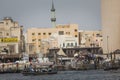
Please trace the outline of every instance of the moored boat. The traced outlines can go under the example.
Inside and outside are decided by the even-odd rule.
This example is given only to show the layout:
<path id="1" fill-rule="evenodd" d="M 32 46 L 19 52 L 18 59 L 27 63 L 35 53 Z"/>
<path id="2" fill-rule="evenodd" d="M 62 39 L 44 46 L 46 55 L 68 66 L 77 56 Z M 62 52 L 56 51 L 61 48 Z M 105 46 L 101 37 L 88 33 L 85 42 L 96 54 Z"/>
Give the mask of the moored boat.
<path id="1" fill-rule="evenodd" d="M 34 72 L 27 71 L 29 72 L 22 71 L 22 74 L 26 76 L 29 75 L 42 75 L 53 74 L 57 74 L 57 71 L 53 71 L 47 72 L 49 71 L 45 72 L 43 72 L 37 71 L 39 72 L 32 71 Z"/>
<path id="2" fill-rule="evenodd" d="M 114 70 L 118 70 L 119 68 L 119 62 L 117 62 L 114 60 L 115 61 L 111 61 L 104 63 L 104 69 L 103 67 L 104 71 Z"/>
<path id="3" fill-rule="evenodd" d="M 24 75 L 39 75 L 52 74 L 57 74 L 57 70 L 55 68 L 47 67 L 49 66 L 45 67 L 47 66 L 43 66 L 39 68 L 28 68 L 24 69 L 21 73 Z"/>
<path id="4" fill-rule="evenodd" d="M 0 71 L 0 74 L 11 73 L 20 73 L 22 71 L 20 70 L 7 70 L 5 71 Z"/>

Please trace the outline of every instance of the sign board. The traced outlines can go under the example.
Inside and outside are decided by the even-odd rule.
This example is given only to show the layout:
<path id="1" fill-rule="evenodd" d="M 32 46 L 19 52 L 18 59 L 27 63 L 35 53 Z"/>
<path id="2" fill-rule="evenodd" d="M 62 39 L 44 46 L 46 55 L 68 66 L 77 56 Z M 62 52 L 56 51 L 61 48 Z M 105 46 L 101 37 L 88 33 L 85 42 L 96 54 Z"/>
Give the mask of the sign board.
<path id="1" fill-rule="evenodd" d="M 18 42 L 18 38 L 2 38 L 1 37 L 0 42 L 8 43 L 6 42 Z"/>

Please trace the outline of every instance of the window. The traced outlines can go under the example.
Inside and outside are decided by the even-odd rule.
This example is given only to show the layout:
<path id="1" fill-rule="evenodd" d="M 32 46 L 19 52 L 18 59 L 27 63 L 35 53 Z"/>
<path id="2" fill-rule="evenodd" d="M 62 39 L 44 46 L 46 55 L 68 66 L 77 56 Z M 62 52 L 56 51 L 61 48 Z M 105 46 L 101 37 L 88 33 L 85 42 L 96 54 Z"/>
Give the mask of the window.
<path id="1" fill-rule="evenodd" d="M 85 34 L 85 36 L 88 36 L 88 34 Z"/>
<path id="2" fill-rule="evenodd" d="M 65 33 L 69 35 L 70 33 L 71 32 L 67 32 Z"/>
<path id="3" fill-rule="evenodd" d="M 2 32 L 0 32 L 0 36 L 2 36 Z"/>
<path id="4" fill-rule="evenodd" d="M 92 48 L 92 43 L 90 45 Z"/>
<path id="5" fill-rule="evenodd" d="M 32 39 L 32 41 L 35 41 L 35 39 Z"/>
<path id="6" fill-rule="evenodd" d="M 69 46 L 69 43 L 67 43 L 67 46 Z"/>
<path id="7" fill-rule="evenodd" d="M 35 35 L 35 33 L 32 33 L 32 35 Z"/>
<path id="8" fill-rule="evenodd" d="M 9 36 L 9 33 L 6 33 L 6 36 Z"/>
<path id="9" fill-rule="evenodd" d="M 74 36 L 77 37 L 77 35 Z"/>
<path id="10" fill-rule="evenodd" d="M 41 41 L 41 39 L 38 39 L 38 41 Z"/>
<path id="11" fill-rule="evenodd" d="M 90 38 L 89 41 L 90 43 Z"/>
<path id="12" fill-rule="evenodd" d="M 77 43 L 75 43 L 75 46 L 77 46 Z"/>
<path id="13" fill-rule="evenodd" d="M 64 35 L 64 31 L 59 31 L 59 35 Z"/>
<path id="14" fill-rule="evenodd" d="M 43 35 L 46 35 L 46 33 L 43 33 Z"/>
<path id="15" fill-rule="evenodd" d="M 100 37 L 100 34 L 96 34 L 96 37 Z"/>
<path id="16" fill-rule="evenodd" d="M 38 33 L 38 35 L 41 35 L 41 33 Z"/>
<path id="17" fill-rule="evenodd" d="M 76 32 L 77 32 L 77 29 L 73 30 Z"/>
<path id="18" fill-rule="evenodd" d="M 65 44 L 63 42 L 63 47 L 65 47 Z"/>
<path id="19" fill-rule="evenodd" d="M 71 43 L 71 46 L 73 46 L 73 43 Z"/>
<path id="20" fill-rule="evenodd" d="M 8 25 L 8 22 L 6 22 L 6 25 Z"/>
<path id="21" fill-rule="evenodd" d="M 99 47 L 99 45 L 95 45 L 98 47 Z"/>
<path id="22" fill-rule="evenodd" d="M 0 22 L 0 24 L 4 24 L 4 22 Z"/>
<path id="23" fill-rule="evenodd" d="M 51 33 L 47 33 L 50 35 L 51 35 Z"/>

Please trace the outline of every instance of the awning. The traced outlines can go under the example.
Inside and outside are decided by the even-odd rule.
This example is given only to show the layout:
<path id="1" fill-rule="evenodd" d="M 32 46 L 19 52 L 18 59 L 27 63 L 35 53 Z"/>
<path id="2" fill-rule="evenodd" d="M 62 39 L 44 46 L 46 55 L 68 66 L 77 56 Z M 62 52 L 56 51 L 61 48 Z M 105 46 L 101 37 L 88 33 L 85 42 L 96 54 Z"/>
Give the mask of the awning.
<path id="1" fill-rule="evenodd" d="M 2 59 L 7 58 L 18 58 L 22 57 L 22 54 L 0 54 L 0 56 Z"/>
<path id="2" fill-rule="evenodd" d="M 56 53 L 60 56 L 67 56 L 63 51 L 61 47 L 60 50 Z"/>
<path id="3" fill-rule="evenodd" d="M 34 58 L 39 56 L 36 54 L 29 54 L 29 57 L 33 57 L 31 58 L 35 57 Z"/>
<path id="4" fill-rule="evenodd" d="M 59 60 L 71 60 L 75 58 L 63 57 L 65 58 L 60 59 L 62 58 L 56 58 Z"/>

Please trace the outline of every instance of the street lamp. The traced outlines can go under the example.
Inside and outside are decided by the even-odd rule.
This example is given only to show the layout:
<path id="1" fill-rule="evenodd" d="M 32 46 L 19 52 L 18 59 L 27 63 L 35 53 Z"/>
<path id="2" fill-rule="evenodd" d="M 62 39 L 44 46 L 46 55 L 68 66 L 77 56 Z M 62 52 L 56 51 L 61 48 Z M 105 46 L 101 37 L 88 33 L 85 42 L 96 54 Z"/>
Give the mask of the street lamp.
<path id="1" fill-rule="evenodd" d="M 107 34 L 107 52 L 109 56 L 109 36 Z"/>
<path id="2" fill-rule="evenodd" d="M 107 36 L 107 51 L 109 54 L 109 41 L 108 43 L 109 36 Z"/>

